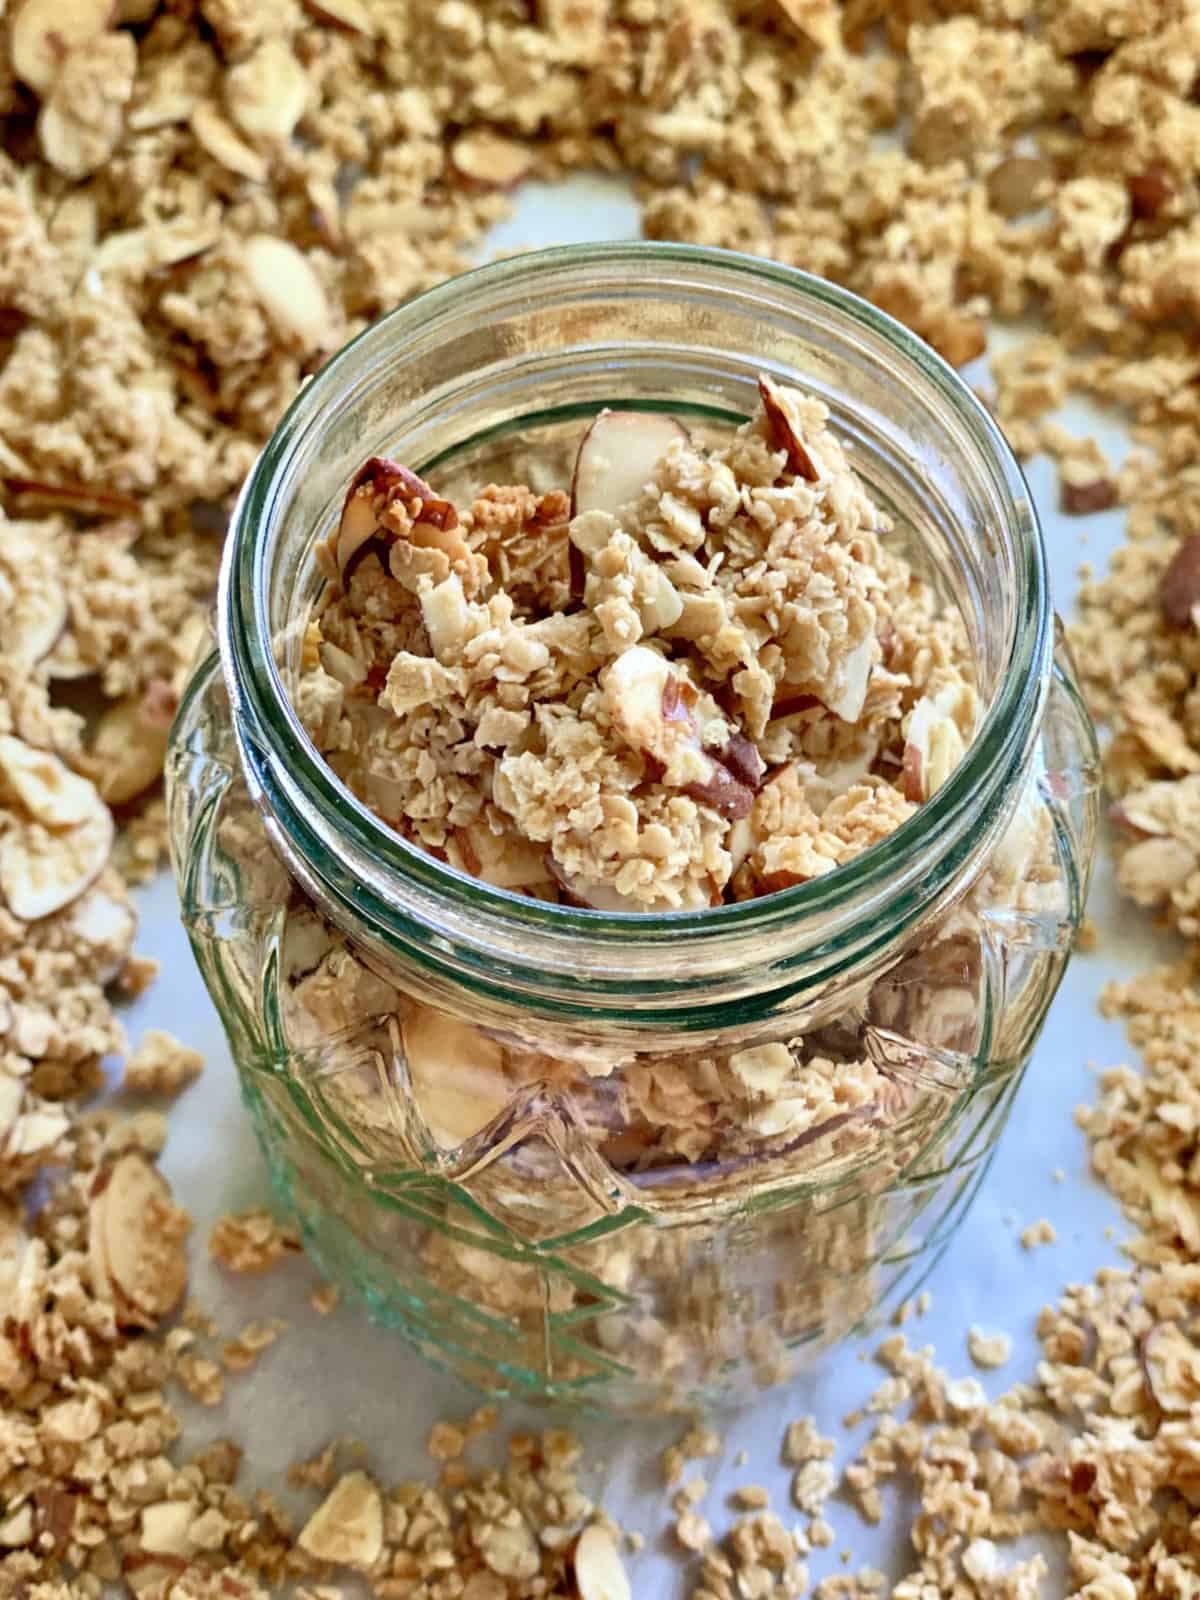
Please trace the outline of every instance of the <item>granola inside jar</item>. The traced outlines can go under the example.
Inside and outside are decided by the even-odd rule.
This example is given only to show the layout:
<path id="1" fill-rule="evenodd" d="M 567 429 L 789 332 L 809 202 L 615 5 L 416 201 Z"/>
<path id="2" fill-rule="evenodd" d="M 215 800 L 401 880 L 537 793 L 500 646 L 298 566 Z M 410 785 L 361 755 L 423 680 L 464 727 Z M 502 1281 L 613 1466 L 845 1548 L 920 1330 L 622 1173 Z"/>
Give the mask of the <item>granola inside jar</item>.
<path id="1" fill-rule="evenodd" d="M 488 1389 L 621 1407 L 676 1406 L 789 1375 L 800 1353 L 839 1336 L 930 1267 L 981 1179 L 1082 917 L 1096 815 L 1094 747 L 1054 625 L 1033 505 L 1004 442 L 960 379 L 900 327 L 847 294 L 771 264 L 683 247 L 587 246 L 519 258 L 436 289 L 366 332 L 302 391 L 257 466 L 233 519 L 219 609 L 220 653 L 201 665 L 179 716 L 168 770 L 176 867 L 192 942 L 222 1015 L 274 1180 L 322 1266 L 435 1359 Z"/>

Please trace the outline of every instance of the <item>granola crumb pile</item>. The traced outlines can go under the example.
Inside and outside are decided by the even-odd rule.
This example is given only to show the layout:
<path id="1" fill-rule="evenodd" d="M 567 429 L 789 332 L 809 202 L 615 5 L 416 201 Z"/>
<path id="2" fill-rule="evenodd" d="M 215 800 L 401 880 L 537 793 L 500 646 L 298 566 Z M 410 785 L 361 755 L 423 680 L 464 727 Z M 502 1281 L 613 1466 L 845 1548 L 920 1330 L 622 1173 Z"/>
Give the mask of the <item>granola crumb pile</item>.
<path id="1" fill-rule="evenodd" d="M 821 403 L 760 377 L 757 413 L 721 447 L 703 449 L 671 417 L 604 411 L 582 435 L 570 493 L 491 484 L 462 512 L 404 466 L 374 458 L 354 478 L 337 530 L 317 553 L 330 581 L 310 626 L 296 703 L 317 746 L 361 799 L 412 842 L 484 881 L 543 898 L 630 912 L 695 908 L 772 892 L 822 875 L 887 836 L 947 779 L 973 735 L 978 708 L 963 621 L 885 540 L 890 531 L 829 428 Z"/>
<path id="2" fill-rule="evenodd" d="M 1062 1588 L 1011 1541 L 1039 1529 L 1058 1538 L 1070 1593 L 1098 1600 L 1195 1594 L 1200 1578 L 1194 1527 L 1200 1251 L 1200 922 L 1200 551 L 1198 521 L 1200 204 L 1194 152 L 1200 21 L 1190 0 L 538 0 L 195 0 L 21 0 L 0 18 L 0 994 L 0 1593 L 63 1600 L 117 1584 L 156 1597 L 254 1596 L 296 1579 L 310 1597 L 341 1593 L 336 1561 L 362 1562 L 374 1593 L 428 1600 L 501 1600 L 521 1593 L 624 1600 L 603 1518 L 562 1536 L 570 1470 L 557 1446 L 518 1448 L 519 1479 L 386 1489 L 359 1465 L 329 1459 L 311 1520 L 295 1526 L 268 1493 L 241 1486 L 241 1444 L 188 1442 L 168 1394 L 172 1380 L 210 1396 L 226 1381 L 202 1316 L 184 1311 L 189 1223 L 155 1167 L 167 1127 L 157 1106 L 89 1106 L 126 1044 L 117 1008 L 155 980 L 128 891 L 164 861 L 165 815 L 158 785 L 169 723 L 200 638 L 229 500 L 297 384 L 366 321 L 461 266 L 520 180 L 590 168 L 636 175 L 647 234 L 756 251 L 842 281 L 904 321 L 957 364 L 986 350 L 989 317 L 1035 312 L 1043 328 L 994 357 L 987 397 L 1018 452 L 1057 462 L 1062 509 L 1082 520 L 1120 508 L 1129 536 L 1107 574 L 1085 579 L 1073 639 L 1086 697 L 1111 730 L 1106 755 L 1122 891 L 1180 935 L 1179 960 L 1112 986 L 1105 1005 L 1126 1023 L 1141 1061 L 1108 1069 L 1079 1120 L 1095 1166 L 1134 1226 L 1125 1259 L 1042 1311 L 1037 1378 L 986 1404 L 975 1380 L 948 1380 L 898 1334 L 884 1346 L 888 1408 L 843 1480 L 867 1517 L 905 1516 L 913 1561 L 893 1600 L 1022 1600 Z M 804 1550 L 834 1537 L 820 1514 L 800 1536 L 765 1506 L 741 1505 L 731 1534 L 697 1556 L 701 1600 L 785 1594 L 801 1587 Z M 1131 421 L 1135 449 L 1118 467 L 1054 420 L 1070 394 L 1098 397 Z M 261 1214 L 221 1225 L 213 1254 L 251 1271 L 293 1255 L 299 1244 Z M 134 1095 L 170 1096 L 198 1067 L 185 1043 L 146 1038 L 129 1075 Z M 825 1578 L 816 1595 L 884 1595 L 881 1575 L 863 1570 Z M 890 1484 L 918 1498 L 914 1517 L 884 1500 Z"/>

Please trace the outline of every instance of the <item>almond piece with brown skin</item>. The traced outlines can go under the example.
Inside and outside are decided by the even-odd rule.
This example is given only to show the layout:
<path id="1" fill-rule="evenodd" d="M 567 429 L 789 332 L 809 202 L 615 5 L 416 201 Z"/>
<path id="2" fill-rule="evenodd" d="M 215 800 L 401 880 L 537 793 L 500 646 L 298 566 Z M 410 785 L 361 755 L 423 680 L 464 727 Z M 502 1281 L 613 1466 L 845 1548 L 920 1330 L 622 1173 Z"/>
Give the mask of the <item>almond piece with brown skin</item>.
<path id="1" fill-rule="evenodd" d="M 305 6 L 318 21 L 371 37 L 375 31 L 370 14 L 362 0 L 304 0 Z"/>
<path id="2" fill-rule="evenodd" d="M 1200 534 L 1186 537 L 1174 554 L 1163 575 L 1160 590 L 1160 603 L 1162 614 L 1169 625 L 1180 628 L 1195 625 L 1194 616 L 1195 608 L 1200 602 Z"/>
<path id="3" fill-rule="evenodd" d="M 675 418 L 661 414 L 604 410 L 596 417 L 581 441 L 572 482 L 572 517 L 598 510 L 615 516 L 623 507 L 638 497 L 671 447 L 679 441 L 687 443 L 688 433 Z"/>
<path id="4" fill-rule="evenodd" d="M 68 52 L 89 43 L 107 31 L 114 17 L 114 0 L 24 0 L 21 4 L 10 7 L 8 48 L 10 61 L 16 76 L 37 93 L 42 96 L 49 90 Z"/>
<path id="5" fill-rule="evenodd" d="M 454 559 L 469 553 L 459 534 L 448 538 L 459 525 L 455 505 L 437 495 L 430 485 L 408 468 L 387 458 L 371 457 L 357 473 L 346 494 L 335 540 L 334 559 L 338 574 L 344 583 L 351 564 L 373 537 L 379 536 L 390 544 L 398 535 L 386 526 L 385 517 L 390 506 L 399 501 L 413 521 L 408 535 L 415 544 L 434 545 L 445 550 Z"/>
<path id="6" fill-rule="evenodd" d="M 902 761 L 902 778 L 904 797 L 912 803 L 919 804 L 931 797 L 950 775 L 963 755 L 965 746 L 960 732 L 952 717 L 938 705 L 936 697 L 924 696 L 917 703 L 910 715 Z"/>
<path id="7" fill-rule="evenodd" d="M 819 481 L 821 473 L 819 460 L 804 437 L 802 425 L 791 394 L 764 375 L 758 377 L 758 389 L 765 415 L 770 439 L 774 448 L 787 454 L 789 467 L 795 475 L 811 482 Z"/>

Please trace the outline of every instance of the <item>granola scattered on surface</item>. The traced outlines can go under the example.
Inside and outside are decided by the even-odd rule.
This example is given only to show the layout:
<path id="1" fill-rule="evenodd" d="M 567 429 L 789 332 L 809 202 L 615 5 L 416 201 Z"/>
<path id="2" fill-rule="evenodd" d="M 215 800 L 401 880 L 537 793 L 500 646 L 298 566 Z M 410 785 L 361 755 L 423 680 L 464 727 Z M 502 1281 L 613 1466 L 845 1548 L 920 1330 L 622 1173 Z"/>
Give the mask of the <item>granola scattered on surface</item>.
<path id="1" fill-rule="evenodd" d="M 520 176 L 620 166 L 639 174 L 649 234 L 759 251 L 844 281 L 908 323 L 957 363 L 983 351 L 989 313 L 1042 312 L 1047 330 L 994 363 L 994 410 L 1021 454 L 1047 450 L 1061 465 L 1063 506 L 1084 518 L 1116 503 L 1127 510 L 1130 541 L 1107 576 L 1085 583 L 1073 639 L 1087 697 L 1114 730 L 1107 757 L 1123 889 L 1189 941 L 1177 965 L 1115 986 L 1108 1000 L 1145 1060 L 1104 1074 L 1096 1104 L 1079 1113 L 1095 1165 L 1134 1223 L 1129 1269 L 1110 1269 L 1042 1315 L 1039 1383 L 981 1407 L 898 1343 L 886 1357 L 913 1390 L 912 1419 L 881 1417 L 850 1485 L 868 1516 L 882 1515 L 881 1482 L 917 1486 L 913 1568 L 893 1600 L 1046 1594 L 1040 1557 L 1018 1560 L 1006 1546 L 1035 1527 L 1062 1531 L 1072 1593 L 1118 1599 L 1195 1590 L 1194 1482 L 1199 980 L 1196 973 L 1198 709 L 1197 374 L 1196 14 L 1186 0 L 777 0 L 755 8 L 629 0 L 464 5 L 445 0 L 279 0 L 164 8 L 154 1 L 24 0 L 0 21 L 0 469 L 6 510 L 0 540 L 0 1289 L 0 1589 L 49 1600 L 119 1582 L 144 1595 L 256 1597 L 291 1579 L 324 1598 L 331 1586 L 271 1497 L 237 1489 L 241 1447 L 221 1440 L 182 1460 L 168 1379 L 210 1392 L 221 1368 L 190 1350 L 187 1326 L 155 1331 L 180 1278 L 186 1220 L 150 1173 L 165 1131 L 144 1113 L 121 1124 L 79 1110 L 125 1042 L 111 1002 L 150 982 L 127 889 L 159 864 L 165 821 L 155 791 L 174 699 L 195 649 L 228 501 L 298 381 L 363 322 L 458 267 Z M 507 1516 L 530 1517 L 524 1488 L 483 1484 L 454 1533 L 445 1500 L 425 1485 L 385 1491 L 363 1473 L 344 1495 L 338 1550 L 369 1557 L 382 1502 L 379 1595 L 434 1594 L 459 1538 L 475 1563 L 460 1600 L 502 1600 L 526 1581 L 497 1571 L 527 1550 Z M 730 1555 L 709 1552 L 698 1600 L 768 1593 L 801 1550 L 753 1518 Z M 1116 470 L 1048 417 L 1070 389 L 1125 408 L 1139 449 Z M 233 1265 L 265 1265 L 279 1256 L 264 1226 L 233 1229 L 217 1253 Z M 86 679 L 108 710 L 85 722 L 61 690 Z M 57 1173 L 47 1205 L 27 1216 L 19 1199 L 39 1173 Z M 877 1594 L 875 1574 L 827 1580 L 824 1594 Z M 140 1261 L 149 1220 L 157 1222 L 151 1279 Z"/>

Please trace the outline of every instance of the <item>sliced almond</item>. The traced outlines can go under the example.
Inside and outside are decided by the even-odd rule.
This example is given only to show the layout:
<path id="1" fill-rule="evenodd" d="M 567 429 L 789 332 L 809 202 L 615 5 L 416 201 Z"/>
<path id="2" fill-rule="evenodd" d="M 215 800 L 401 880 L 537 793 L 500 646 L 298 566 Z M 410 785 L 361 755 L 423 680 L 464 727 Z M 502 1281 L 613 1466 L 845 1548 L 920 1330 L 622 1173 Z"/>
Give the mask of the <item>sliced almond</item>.
<path id="1" fill-rule="evenodd" d="M 113 21 L 114 0 L 24 0 L 12 10 L 9 26 L 9 56 L 15 74 L 40 96 L 49 90 L 68 52 L 91 41 L 105 32 Z"/>
<path id="2" fill-rule="evenodd" d="M 326 1499 L 304 1526 L 296 1540 L 300 1549 L 317 1560 L 365 1571 L 374 1566 L 383 1551 L 383 1504 L 379 1490 L 366 1473 L 356 1470 L 341 1477 Z"/>
<path id="3" fill-rule="evenodd" d="M 249 137 L 284 141 L 290 138 L 305 110 L 308 98 L 308 78 L 286 40 L 276 37 L 265 40 L 252 54 L 228 68 L 224 81 L 226 104 L 237 127 Z"/>
<path id="4" fill-rule="evenodd" d="M 1002 160 L 988 175 L 986 184 L 989 203 L 1003 217 L 1011 219 L 1038 209 L 1050 195 L 1054 177 L 1054 168 L 1045 158 L 1016 155 Z"/>
<path id="5" fill-rule="evenodd" d="M 70 769 L 53 753 L 35 748 L 12 735 L 0 735 L 0 772 L 33 819 L 54 828 L 66 828 L 81 822 L 95 814 L 99 799 L 93 784 Z"/>
<path id="6" fill-rule="evenodd" d="M 1200 604 L 1200 534 L 1193 534 L 1184 540 L 1174 554 L 1163 575 L 1160 588 L 1160 603 L 1163 616 L 1169 625 L 1180 628 L 1195 625 L 1196 606 Z"/>
<path id="7" fill-rule="evenodd" d="M 125 126 L 125 108 L 132 95 L 137 69 L 137 46 L 131 34 L 120 31 L 103 34 L 89 41 L 85 49 L 71 53 L 44 100 L 38 122 L 38 137 L 47 162 L 62 175 L 78 180 L 97 172 L 108 162 L 120 142 Z M 96 84 L 102 84 L 102 93 L 97 93 Z"/>
<path id="8" fill-rule="evenodd" d="M 97 786 L 103 799 L 111 805 L 122 805 L 144 792 L 161 777 L 170 726 L 169 720 L 149 716 L 143 696 L 132 696 L 109 707 L 99 719 L 88 752 L 87 765 L 96 775 Z"/>
<path id="9" fill-rule="evenodd" d="M 32 1543 L 35 1531 L 32 1505 L 28 1501 L 14 1511 L 0 1518 L 0 1549 L 16 1549 Z"/>
<path id="10" fill-rule="evenodd" d="M 189 1501 L 163 1501 L 144 1507 L 142 1513 L 141 1546 L 143 1550 L 158 1555 L 172 1555 L 188 1559 L 195 1551 L 195 1543 L 191 1536 L 191 1528 L 198 1514 L 197 1507 Z"/>
<path id="11" fill-rule="evenodd" d="M 288 241 L 266 234 L 257 234 L 248 239 L 244 247 L 244 262 L 248 278 L 266 313 L 283 335 L 298 339 L 307 348 L 318 348 L 330 342 L 333 321 L 329 301 L 319 277 L 304 254 Z"/>
<path id="12" fill-rule="evenodd" d="M 0 480 L 6 492 L 25 501 L 44 504 L 56 508 L 69 508 L 89 513 L 116 516 L 138 516 L 142 510 L 139 501 L 131 496 L 78 483 L 52 483 L 33 478 L 5 475 Z"/>
<path id="13" fill-rule="evenodd" d="M 374 36 L 375 28 L 368 10 L 362 0 L 304 0 L 305 6 L 318 20 L 336 25 L 366 36 Z"/>
<path id="14" fill-rule="evenodd" d="M 29 538 L 15 525 L 7 525 L 0 543 L 0 569 L 10 586 L 12 602 L 0 621 L 5 653 L 21 668 L 31 668 L 52 649 L 67 623 L 69 612 L 65 590 L 59 579 L 58 564 L 52 549 L 45 541 Z"/>
<path id="15" fill-rule="evenodd" d="M 70 927 L 73 938 L 88 950 L 90 959 L 94 962 L 95 980 L 103 985 L 110 983 L 125 964 L 131 952 L 138 925 L 137 914 L 130 902 L 105 891 L 103 884 L 98 884 L 79 897 L 71 908 Z"/>
<path id="16" fill-rule="evenodd" d="M 836 0 L 774 0 L 777 8 L 794 28 L 822 50 L 834 50 L 841 42 L 841 12 Z"/>
<path id="17" fill-rule="evenodd" d="M 662 414 L 603 410 L 594 420 L 581 442 L 575 465 L 572 486 L 572 517 L 595 510 L 615 515 L 622 507 L 638 497 L 673 444 L 688 441 L 688 433 L 676 419 Z"/>
<path id="18" fill-rule="evenodd" d="M 735 732 L 723 748 L 715 752 L 716 759 L 738 779 L 752 790 L 756 790 L 761 784 L 766 772 L 765 764 L 756 746 L 743 734 Z"/>
<path id="19" fill-rule="evenodd" d="M 452 503 L 441 498 L 423 479 L 406 467 L 387 458 L 373 457 L 357 473 L 347 492 L 338 527 L 334 557 L 339 575 L 344 581 L 351 563 L 368 542 L 379 533 L 390 539 L 395 536 L 385 530 L 383 519 L 390 505 L 399 499 L 414 522 L 414 542 L 430 542 L 458 527 L 457 511 Z M 467 548 L 459 536 L 442 544 L 457 554 L 467 554 Z M 453 577 L 446 582 L 458 583 Z"/>
<path id="20" fill-rule="evenodd" d="M 685 784 L 683 792 L 731 821 L 747 818 L 753 808 L 754 798 L 753 790 L 734 776 L 732 772 L 718 761 L 712 759 L 710 776 L 707 780 Z"/>
<path id="21" fill-rule="evenodd" d="M 758 388 L 773 446 L 787 454 L 789 466 L 796 475 L 811 482 L 817 482 L 821 476 L 821 466 L 812 446 L 806 441 L 793 394 L 764 375 L 759 375 Z"/>
<path id="22" fill-rule="evenodd" d="M 472 1025 L 429 1007 L 416 1006 L 402 1026 L 403 1044 L 414 1096 L 426 1123 L 441 1148 L 454 1149 L 490 1123 L 505 1107 L 509 1099 L 502 1046 Z"/>
<path id="23" fill-rule="evenodd" d="M 922 803 L 940 788 L 961 759 L 965 748 L 962 736 L 952 716 L 940 705 L 936 697 L 924 696 L 918 701 L 910 715 L 902 763 L 902 781 L 905 798 L 916 804 Z"/>
<path id="24" fill-rule="evenodd" d="M 1184 842 L 1169 836 L 1157 836 L 1141 840 L 1123 853 L 1118 866 L 1118 881 L 1121 888 L 1136 904 L 1149 908 L 1161 906 L 1168 901 L 1175 890 L 1182 887 L 1200 867 L 1200 857 Z"/>
<path id="25" fill-rule="evenodd" d="M 874 660 L 875 640 L 869 633 L 849 654 L 841 664 L 835 685 L 824 689 L 824 702 L 829 710 L 846 722 L 857 722 L 862 713 L 869 685 Z"/>
<path id="26" fill-rule="evenodd" d="M 158 1170 L 139 1152 L 130 1150 L 116 1159 L 94 1191 L 89 1212 L 89 1254 L 97 1293 L 105 1294 L 117 1304 L 120 1319 L 132 1326 L 152 1326 L 175 1309 L 187 1286 L 188 1268 L 185 1242 L 189 1224 L 185 1214 L 175 1206 L 169 1185 Z"/>
<path id="27" fill-rule="evenodd" d="M 189 123 L 196 140 L 217 163 L 237 175 L 257 183 L 265 182 L 269 169 L 267 160 L 238 136 L 234 129 L 210 102 L 201 102 L 192 112 Z"/>
<path id="28" fill-rule="evenodd" d="M 450 156 L 452 164 L 460 175 L 483 187 L 508 189 L 515 186 L 527 176 L 532 167 L 533 155 L 528 146 L 486 130 L 477 130 L 459 135 L 451 148 Z"/>
<path id="29" fill-rule="evenodd" d="M 581 907 L 611 913 L 644 913 L 669 907 L 660 908 L 651 903 L 634 900 L 609 884 L 590 881 L 567 871 L 547 852 L 546 863 L 550 875 L 563 891 L 568 902 Z"/>
<path id="30" fill-rule="evenodd" d="M 1158 1322 L 1149 1329 L 1141 1344 L 1141 1361 L 1146 1384 L 1155 1403 L 1164 1413 L 1185 1415 L 1192 1414 L 1200 1400 L 1200 1346 L 1174 1322 Z"/>

